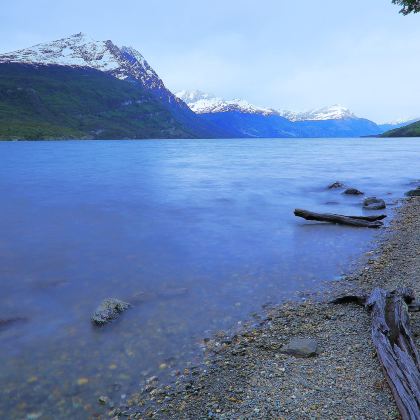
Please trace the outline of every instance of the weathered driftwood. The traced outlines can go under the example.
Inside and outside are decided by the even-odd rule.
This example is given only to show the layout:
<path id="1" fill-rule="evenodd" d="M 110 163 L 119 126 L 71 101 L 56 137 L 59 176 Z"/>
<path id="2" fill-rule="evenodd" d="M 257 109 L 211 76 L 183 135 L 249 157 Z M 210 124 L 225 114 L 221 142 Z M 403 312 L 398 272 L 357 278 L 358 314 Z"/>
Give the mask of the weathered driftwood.
<path id="1" fill-rule="evenodd" d="M 355 303 L 360 305 L 365 306 L 370 296 L 366 291 L 361 290 L 352 293 L 354 294 L 342 294 L 338 295 L 333 299 L 328 302 L 334 304 L 338 304 Z M 417 311 L 417 308 L 420 304 L 420 302 L 415 299 L 414 291 L 411 288 L 405 287 L 392 292 L 392 294 L 399 293 L 403 298 L 408 307 L 408 310 L 413 309 L 412 312 Z"/>
<path id="2" fill-rule="evenodd" d="M 387 215 L 369 216 L 348 216 L 336 214 L 324 213 L 317 213 L 301 209 L 295 209 L 294 213 L 296 217 L 301 217 L 307 220 L 313 220 L 334 223 L 358 227 L 379 228 L 384 224 L 380 220 L 384 219 Z"/>
<path id="3" fill-rule="evenodd" d="M 367 302 L 367 306 L 372 312 L 372 338 L 387 379 L 401 415 L 403 419 L 420 419 L 420 358 L 410 330 L 407 306 L 402 293 L 394 292 L 390 294 L 381 289 L 375 289 Z"/>
<path id="4" fill-rule="evenodd" d="M 372 340 L 387 381 L 390 387 L 400 413 L 403 419 L 420 419 L 420 357 L 410 329 L 408 311 L 408 306 L 414 302 L 414 294 L 412 290 L 405 288 L 390 292 L 377 288 L 369 295 L 359 295 L 342 296 L 336 299 L 331 303 L 340 303 L 353 302 L 365 305 L 371 313 L 372 325 Z"/>
<path id="5" fill-rule="evenodd" d="M 373 222 L 374 221 L 379 221 L 384 219 L 388 216 L 387 215 L 381 214 L 381 215 L 363 216 L 345 216 L 347 217 L 358 220 L 364 220 Z"/>
<path id="6" fill-rule="evenodd" d="M 335 304 L 342 304 L 353 303 L 364 306 L 368 297 L 366 294 L 362 294 L 356 295 L 357 294 L 351 295 L 345 294 L 347 295 L 342 295 L 338 296 L 332 300 L 331 299 L 330 303 Z"/>

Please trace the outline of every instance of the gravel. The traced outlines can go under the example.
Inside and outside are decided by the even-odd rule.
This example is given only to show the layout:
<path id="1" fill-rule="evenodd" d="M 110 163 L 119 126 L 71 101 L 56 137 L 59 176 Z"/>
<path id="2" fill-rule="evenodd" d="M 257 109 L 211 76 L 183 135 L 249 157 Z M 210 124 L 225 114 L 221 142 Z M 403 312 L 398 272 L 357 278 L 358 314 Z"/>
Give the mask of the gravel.
<path id="1" fill-rule="evenodd" d="M 370 315 L 361 307 L 354 305 L 332 305 L 327 302 L 335 294 L 364 290 L 368 292 L 377 285 L 391 290 L 401 285 L 412 287 L 420 297 L 420 198 L 411 198 L 401 207 L 375 250 L 364 256 L 366 261 L 357 272 L 335 286 L 329 293 L 301 304 L 289 302 L 268 310 L 260 324 L 246 327 L 239 333 L 228 335 L 220 334 L 207 341 L 203 367 L 185 369 L 173 385 L 160 386 L 155 380 L 153 388 L 149 386 L 128 398 L 126 405 L 108 412 L 111 417 L 123 415 L 132 418 L 183 419 L 315 419 L 398 419 L 399 415 L 370 340 Z M 315 340 L 318 345 L 317 356 L 309 358 L 298 358 L 281 352 L 281 348 L 297 338 Z M 420 312 L 410 314 L 414 335 L 420 335 Z"/>

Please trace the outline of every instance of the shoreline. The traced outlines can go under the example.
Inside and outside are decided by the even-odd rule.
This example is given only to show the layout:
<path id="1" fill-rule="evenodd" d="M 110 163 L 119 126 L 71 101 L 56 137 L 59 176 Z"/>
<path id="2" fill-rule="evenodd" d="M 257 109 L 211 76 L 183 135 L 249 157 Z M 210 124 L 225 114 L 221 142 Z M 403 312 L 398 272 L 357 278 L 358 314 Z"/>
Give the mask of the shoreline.
<path id="1" fill-rule="evenodd" d="M 204 362 L 202 367 L 186 368 L 173 385 L 158 384 L 157 378 L 151 378 L 143 389 L 129 397 L 126 406 L 108 411 L 110 417 L 122 415 L 132 418 L 230 418 L 368 418 L 397 419 L 399 414 L 377 359 L 370 337 L 370 315 L 362 308 L 355 305 L 328 305 L 331 297 L 340 293 L 364 290 L 369 291 L 378 285 L 391 290 L 399 286 L 410 286 L 420 296 L 420 199 L 410 197 L 397 209 L 391 222 L 375 242 L 375 249 L 361 255 L 359 268 L 343 280 L 332 284 L 331 290 L 323 290 L 320 297 L 309 299 L 304 302 L 287 302 L 266 310 L 266 314 L 257 326 L 248 324 L 239 333 L 231 335 L 216 335 L 205 343 Z M 318 355 L 310 358 L 299 358 L 279 352 L 292 338 L 315 339 L 318 343 Z M 411 324 L 419 346 L 420 314 L 411 313 Z"/>

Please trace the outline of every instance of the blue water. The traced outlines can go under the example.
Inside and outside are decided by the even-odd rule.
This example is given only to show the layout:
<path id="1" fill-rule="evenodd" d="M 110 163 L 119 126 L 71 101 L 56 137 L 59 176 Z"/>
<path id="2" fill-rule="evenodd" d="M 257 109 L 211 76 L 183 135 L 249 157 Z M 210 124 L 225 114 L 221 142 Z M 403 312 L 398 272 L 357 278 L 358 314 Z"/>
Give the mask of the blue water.
<path id="1" fill-rule="evenodd" d="M 0 418 L 25 418 L 28 414 L 40 418 L 83 418 L 101 411 L 96 402 L 98 395 L 110 395 L 118 404 L 123 395 L 135 390 L 148 376 L 156 374 L 164 380 L 189 360 L 198 360 L 201 339 L 220 329 L 231 328 L 268 302 L 277 303 L 296 296 L 297 291 L 317 290 L 330 281 L 338 278 L 368 246 L 376 233 L 372 230 L 307 222 L 292 215 L 295 207 L 339 213 L 368 214 L 361 209 L 361 197 L 344 196 L 340 191 L 326 189 L 327 185 L 337 180 L 385 199 L 390 215 L 396 201 L 419 177 L 420 139 L 260 139 L 256 140 L 210 140 L 15 142 L 0 143 L 0 319 L 19 317 L 21 321 L 0 330 L 0 387 Z M 90 316 L 102 298 L 116 297 L 136 304 L 116 322 L 100 330 L 91 327 Z"/>

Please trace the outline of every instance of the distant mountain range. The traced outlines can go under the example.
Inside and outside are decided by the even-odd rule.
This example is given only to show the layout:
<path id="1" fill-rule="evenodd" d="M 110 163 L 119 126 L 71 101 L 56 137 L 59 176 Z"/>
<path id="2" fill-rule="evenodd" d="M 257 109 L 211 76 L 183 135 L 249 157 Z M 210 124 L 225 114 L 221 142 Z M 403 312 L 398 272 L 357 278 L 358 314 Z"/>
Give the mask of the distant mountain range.
<path id="1" fill-rule="evenodd" d="M 346 108 L 335 106 L 305 113 L 296 113 L 257 107 L 243 100 L 226 101 L 201 92 L 181 92 L 175 95 L 166 88 L 163 82 L 140 53 L 133 48 L 115 45 L 112 41 L 95 41 L 80 33 L 66 38 L 10 53 L 0 55 L 0 139 L 102 139 L 254 137 L 349 137 L 381 134 L 386 130 L 401 127 L 403 123 L 396 125 L 378 125 L 371 121 L 357 117 Z"/>
<path id="2" fill-rule="evenodd" d="M 393 124 L 377 124 L 367 119 L 358 117 L 348 109 L 339 105 L 335 105 L 301 113 L 284 110 L 277 110 L 270 108 L 259 107 L 239 99 L 227 100 L 199 91 L 188 91 L 184 90 L 175 94 L 181 99 L 196 113 L 206 120 L 222 127 L 229 127 L 245 137 L 351 137 L 375 135 L 381 134 L 388 130 L 399 128 L 411 122 L 400 122 Z"/>
<path id="3" fill-rule="evenodd" d="M 231 100 L 226 100 L 197 90 L 189 91 L 184 90 L 175 94 L 181 99 L 195 112 L 199 114 L 215 113 L 220 112 L 239 111 L 245 113 L 251 113 L 267 115 L 279 115 L 293 122 L 299 121 L 318 120 L 333 120 L 351 118 L 357 118 L 350 110 L 339 105 L 324 108 L 301 113 L 289 111 L 281 111 L 270 108 L 257 107 L 244 100 L 237 99 Z"/>

